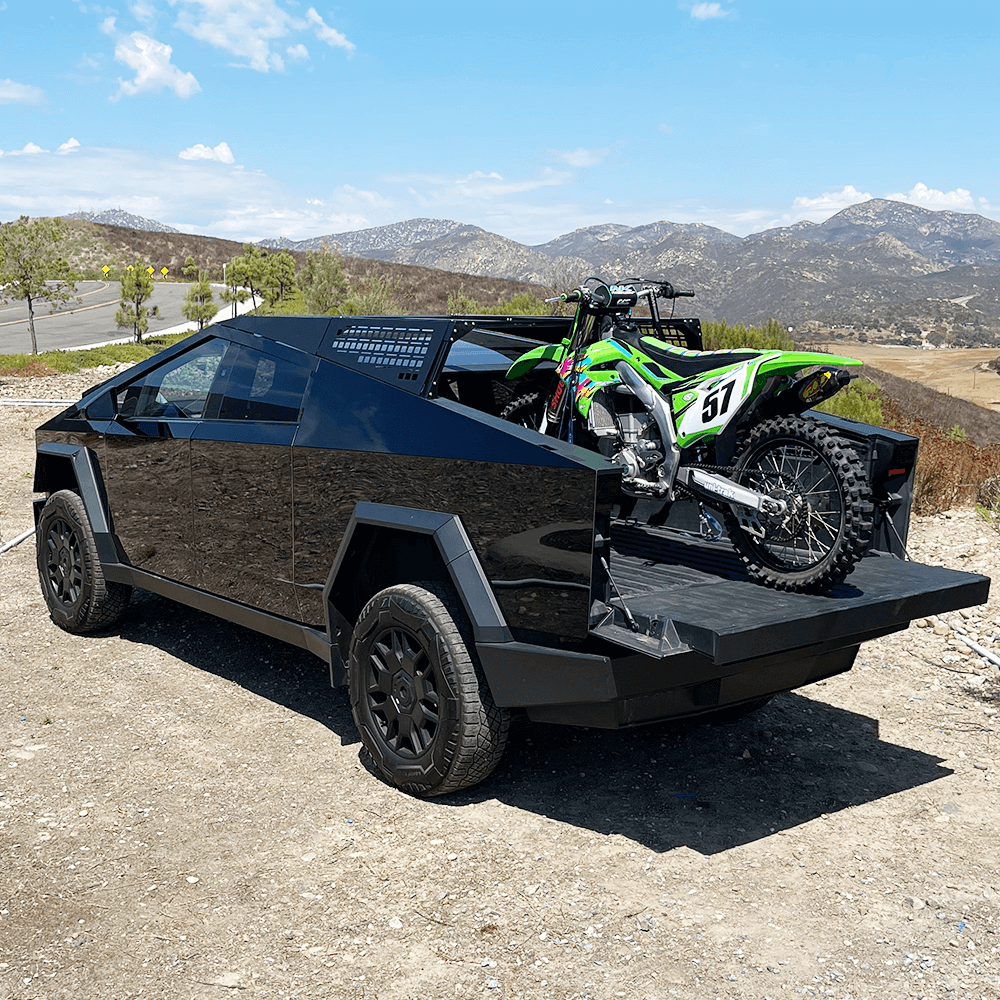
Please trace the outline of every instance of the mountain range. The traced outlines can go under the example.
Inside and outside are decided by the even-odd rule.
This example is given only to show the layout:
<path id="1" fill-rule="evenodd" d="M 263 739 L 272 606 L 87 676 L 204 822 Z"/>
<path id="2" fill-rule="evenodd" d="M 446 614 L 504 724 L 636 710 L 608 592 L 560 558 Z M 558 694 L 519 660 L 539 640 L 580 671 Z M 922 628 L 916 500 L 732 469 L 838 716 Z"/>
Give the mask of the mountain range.
<path id="1" fill-rule="evenodd" d="M 564 290 L 591 273 L 612 279 L 640 276 L 669 278 L 676 286 L 696 291 L 696 306 L 685 306 L 704 319 L 761 323 L 772 317 L 804 334 L 810 330 L 891 331 L 894 338 L 914 343 L 927 339 L 973 345 L 1000 342 L 1000 223 L 972 213 L 932 210 L 887 199 L 872 199 L 845 209 L 821 223 L 801 222 L 740 237 L 713 226 L 660 221 L 636 227 L 610 223 L 582 228 L 539 245 L 526 245 L 475 226 L 449 220 L 420 218 L 385 226 L 298 241 L 268 239 L 261 246 L 299 251 L 317 250 L 325 243 L 348 256 L 425 267 L 467 275 L 508 279 Z M 130 225 L 149 221 L 128 215 Z M 147 228 L 171 229 L 151 222 Z"/>
<path id="2" fill-rule="evenodd" d="M 180 230 L 162 223 L 118 209 L 112 209 L 99 212 L 85 212 L 81 211 L 64 216 L 65 218 L 76 219 L 123 228 L 155 232 L 179 233 Z"/>

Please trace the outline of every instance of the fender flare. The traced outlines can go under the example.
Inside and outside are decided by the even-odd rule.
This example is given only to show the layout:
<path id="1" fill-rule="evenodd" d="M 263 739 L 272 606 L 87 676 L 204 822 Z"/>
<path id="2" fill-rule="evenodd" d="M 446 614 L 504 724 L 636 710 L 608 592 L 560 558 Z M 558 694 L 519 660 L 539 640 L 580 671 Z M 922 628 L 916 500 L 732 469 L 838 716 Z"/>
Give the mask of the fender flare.
<path id="1" fill-rule="evenodd" d="M 479 560 L 459 516 L 453 514 L 359 501 L 354 509 L 323 590 L 324 605 L 327 609 L 329 637 L 334 648 L 341 650 L 341 659 L 346 652 L 354 624 L 342 599 L 356 573 L 349 557 L 354 542 L 365 534 L 365 529 L 387 529 L 392 532 L 422 536 L 431 542 L 468 615 L 476 643 L 508 643 L 514 640 Z M 346 669 L 339 663 L 331 678 L 335 685 L 346 683 Z M 414 580 L 395 580 L 391 582 L 418 582 Z"/>
<path id="2" fill-rule="evenodd" d="M 83 445 L 74 445 L 57 442 L 42 442 L 37 446 L 34 491 L 51 493 L 63 488 L 75 488 L 83 503 L 94 535 L 100 560 L 103 565 L 122 561 L 106 512 L 103 484 L 99 468 L 90 449 Z M 70 484 L 62 477 L 56 489 L 50 489 L 57 483 L 48 481 L 41 468 L 46 459 L 68 468 L 76 483 Z M 45 501 L 37 499 L 34 503 L 34 513 L 36 525 Z"/>

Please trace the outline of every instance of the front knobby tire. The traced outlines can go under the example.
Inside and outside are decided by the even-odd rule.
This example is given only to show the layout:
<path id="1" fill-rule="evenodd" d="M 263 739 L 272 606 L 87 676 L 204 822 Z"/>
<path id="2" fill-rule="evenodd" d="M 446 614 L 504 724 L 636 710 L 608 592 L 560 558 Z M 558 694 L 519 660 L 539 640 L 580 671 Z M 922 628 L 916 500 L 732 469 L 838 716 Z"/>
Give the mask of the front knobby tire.
<path id="1" fill-rule="evenodd" d="M 451 586 L 432 582 L 391 586 L 377 594 L 360 613 L 352 638 L 349 661 L 350 695 L 354 719 L 363 742 L 379 775 L 386 781 L 417 797 L 442 795 L 474 785 L 490 776 L 500 761 L 508 737 L 509 713 L 495 705 L 476 655 L 470 624 L 457 594 Z"/>
<path id="2" fill-rule="evenodd" d="M 788 416 L 767 420 L 756 426 L 738 455 L 732 479 L 743 485 L 787 503 L 787 511 L 779 517 L 757 516 L 766 535 L 761 539 L 743 529 L 730 509 L 725 512 L 727 534 L 751 577 L 764 585 L 787 591 L 822 591 L 842 582 L 869 549 L 873 532 L 873 508 L 870 486 L 860 459 L 847 442 L 828 427 L 808 418 Z"/>
<path id="3" fill-rule="evenodd" d="M 501 411 L 501 418 L 532 430 L 539 431 L 544 413 L 544 398 L 542 392 L 538 391 L 518 396 Z"/>
<path id="4" fill-rule="evenodd" d="M 78 634 L 102 630 L 116 623 L 124 614 L 132 593 L 131 586 L 106 580 L 99 557 L 95 538 L 82 499 L 72 491 L 65 490 L 52 494 L 43 507 L 36 532 L 37 564 L 42 592 L 53 621 L 65 631 Z"/>

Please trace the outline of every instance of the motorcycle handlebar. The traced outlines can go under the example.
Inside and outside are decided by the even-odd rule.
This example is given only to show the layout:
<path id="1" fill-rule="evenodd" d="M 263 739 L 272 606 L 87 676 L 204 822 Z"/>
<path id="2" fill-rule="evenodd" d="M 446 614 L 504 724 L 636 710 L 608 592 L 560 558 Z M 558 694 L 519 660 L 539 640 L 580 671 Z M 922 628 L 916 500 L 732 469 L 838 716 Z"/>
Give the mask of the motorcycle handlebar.
<path id="1" fill-rule="evenodd" d="M 696 293 L 692 290 L 683 290 L 675 289 L 671 283 L 659 281 L 649 281 L 646 287 L 635 290 L 638 295 L 654 296 L 658 298 L 671 299 L 683 297 L 694 297 Z M 544 299 L 546 303 L 564 302 L 573 303 L 592 300 L 591 289 L 584 287 L 579 287 L 555 297 Z M 631 279 L 631 284 L 641 284 L 649 279 Z"/>

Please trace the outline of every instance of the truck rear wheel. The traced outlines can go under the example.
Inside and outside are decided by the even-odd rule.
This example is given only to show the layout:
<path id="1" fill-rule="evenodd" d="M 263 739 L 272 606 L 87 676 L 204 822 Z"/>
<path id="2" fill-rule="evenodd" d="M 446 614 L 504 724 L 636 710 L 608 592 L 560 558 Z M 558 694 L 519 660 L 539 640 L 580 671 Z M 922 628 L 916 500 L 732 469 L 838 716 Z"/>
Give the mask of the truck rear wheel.
<path id="1" fill-rule="evenodd" d="M 131 596 L 132 588 L 124 584 L 107 581 L 101 565 L 93 532 L 82 500 L 75 492 L 65 490 L 54 493 L 45 503 L 40 516 L 37 531 L 37 564 L 42 592 L 53 620 L 59 626 L 70 633 L 86 633 L 109 627 L 123 616 Z"/>
<path id="2" fill-rule="evenodd" d="M 454 588 L 437 583 L 396 585 L 379 592 L 361 612 L 352 636 L 349 661 L 350 696 L 355 723 L 377 770 L 386 781 L 416 796 L 442 795 L 474 785 L 490 775 L 502 757 L 509 726 L 509 714 L 494 703 L 477 658 L 467 617 Z"/>

